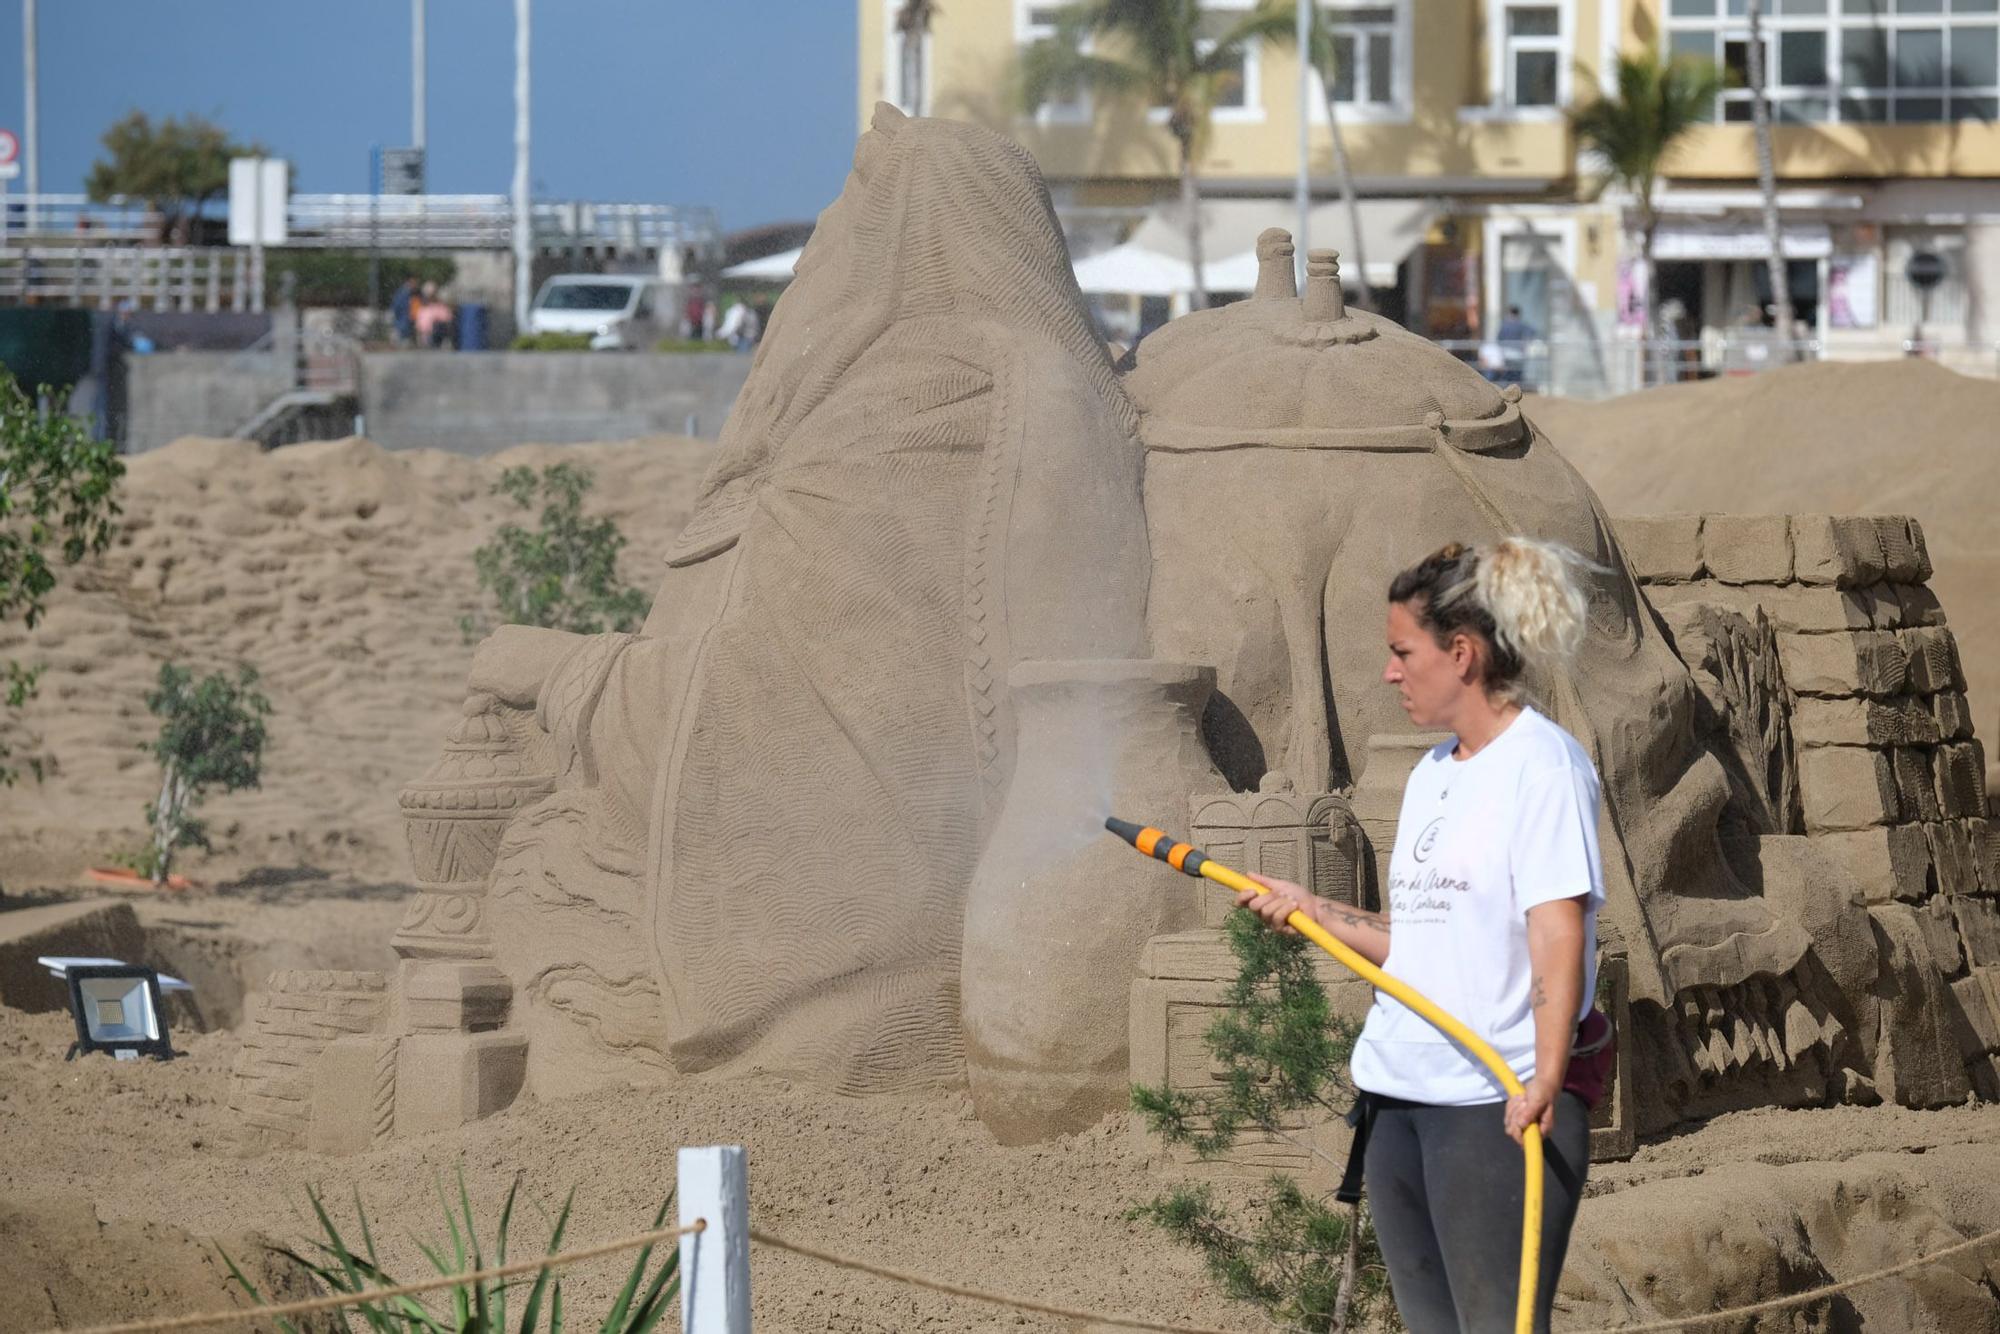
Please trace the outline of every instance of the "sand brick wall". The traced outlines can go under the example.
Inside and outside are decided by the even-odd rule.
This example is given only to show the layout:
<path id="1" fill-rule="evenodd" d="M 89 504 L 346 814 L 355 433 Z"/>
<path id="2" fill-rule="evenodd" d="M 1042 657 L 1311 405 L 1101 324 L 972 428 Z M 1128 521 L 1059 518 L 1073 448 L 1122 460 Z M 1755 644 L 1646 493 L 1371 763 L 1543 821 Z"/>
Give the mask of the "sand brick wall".
<path id="1" fill-rule="evenodd" d="M 1963 1011 L 1958 1038 L 1982 1097 L 2000 1097 L 2000 910 L 1994 902 L 2000 879 L 1988 833 L 1985 753 L 1974 732 L 1958 648 L 1937 598 L 1925 587 L 1932 570 L 1920 523 L 1904 517 L 1760 516 L 1696 515 L 1617 520 L 1617 533 L 1649 599 L 1672 631 L 1700 606 L 1729 610 L 1771 626 L 1784 675 L 1804 833 L 1853 873 L 1874 913 L 1904 905 L 1917 920 Z"/>
<path id="2" fill-rule="evenodd" d="M 229 1106 L 248 1124 L 297 1144 L 304 1144 L 310 1122 L 315 1064 L 326 1047 L 340 1037 L 373 1032 L 382 1026 L 385 1000 L 385 977 L 379 972 L 302 971 L 272 973 L 266 988 L 250 997 L 242 1046 L 232 1066 Z"/>

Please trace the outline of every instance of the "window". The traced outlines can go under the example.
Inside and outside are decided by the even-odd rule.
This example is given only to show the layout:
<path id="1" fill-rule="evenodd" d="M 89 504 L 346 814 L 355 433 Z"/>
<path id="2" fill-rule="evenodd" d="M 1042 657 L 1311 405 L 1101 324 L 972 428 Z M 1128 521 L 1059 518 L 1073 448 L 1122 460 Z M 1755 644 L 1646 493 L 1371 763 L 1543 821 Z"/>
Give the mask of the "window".
<path id="1" fill-rule="evenodd" d="M 1253 40 L 1244 44 L 1225 66 L 1225 78 L 1219 81 L 1213 104 L 1216 119 L 1223 121 L 1262 120 L 1263 114 L 1260 86 L 1260 44 Z M 1246 18 L 1255 5 L 1255 0 L 1214 0 L 1202 6 L 1197 29 L 1197 50 L 1205 56 L 1213 51 L 1221 39 Z M 1167 107 L 1157 106 L 1151 110 L 1155 122 L 1166 119 Z"/>
<path id="2" fill-rule="evenodd" d="M 1396 38 L 1398 15 L 1393 5 L 1352 8 L 1334 8 L 1327 11 L 1335 53 L 1334 99 L 1338 104 L 1358 106 L 1389 106 L 1397 103 Z"/>
<path id="3" fill-rule="evenodd" d="M 1564 99 L 1564 58 L 1560 8 L 1554 4 L 1504 4 L 1504 45 L 1502 79 L 1505 104 L 1519 108 L 1557 108 Z"/>
<path id="4" fill-rule="evenodd" d="M 1057 37 L 1059 19 L 1066 6 L 1059 4 L 1022 4 L 1017 7 L 1017 35 L 1022 46 Z M 1091 110 L 1088 95 L 1079 88 L 1045 99 L 1036 110 L 1036 119 L 1040 121 L 1080 122 L 1090 120 Z"/>
<path id="5" fill-rule="evenodd" d="M 2000 0 L 1768 0 L 1766 77 L 1774 118 L 1780 122 L 1919 123 L 1989 117 L 2000 104 Z M 1751 120 L 1744 0 L 1668 0 L 1667 53 L 1717 61 L 1732 78 L 1717 102 L 1720 120 Z"/>

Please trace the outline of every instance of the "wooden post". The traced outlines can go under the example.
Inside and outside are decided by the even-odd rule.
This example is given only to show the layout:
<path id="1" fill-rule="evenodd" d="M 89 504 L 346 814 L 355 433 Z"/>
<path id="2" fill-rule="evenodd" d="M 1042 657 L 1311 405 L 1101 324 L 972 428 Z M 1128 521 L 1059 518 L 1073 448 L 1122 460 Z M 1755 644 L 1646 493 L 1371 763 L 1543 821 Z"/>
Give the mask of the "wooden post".
<path id="1" fill-rule="evenodd" d="M 705 1219 L 706 1230 L 680 1239 L 680 1262 L 683 1334 L 750 1334 L 749 1218 L 746 1152 L 740 1145 L 682 1148 L 678 1155 L 678 1221 L 683 1227 Z"/>

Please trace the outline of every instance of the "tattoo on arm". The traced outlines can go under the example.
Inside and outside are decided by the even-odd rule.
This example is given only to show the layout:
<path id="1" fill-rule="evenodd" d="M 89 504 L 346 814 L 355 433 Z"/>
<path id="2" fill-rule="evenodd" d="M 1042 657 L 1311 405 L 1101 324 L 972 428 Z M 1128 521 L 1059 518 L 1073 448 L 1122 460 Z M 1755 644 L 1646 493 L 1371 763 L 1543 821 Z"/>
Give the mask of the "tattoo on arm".
<path id="1" fill-rule="evenodd" d="M 1547 988 L 1545 979 L 1537 975 L 1532 981 L 1531 1000 L 1531 1008 L 1540 1009 L 1547 1001 Z"/>
<path id="2" fill-rule="evenodd" d="M 1334 919 L 1344 925 L 1359 929 L 1368 929 L 1387 935 L 1390 929 L 1388 921 L 1377 914 L 1366 913 L 1343 905 L 1330 905 L 1329 911 Z"/>

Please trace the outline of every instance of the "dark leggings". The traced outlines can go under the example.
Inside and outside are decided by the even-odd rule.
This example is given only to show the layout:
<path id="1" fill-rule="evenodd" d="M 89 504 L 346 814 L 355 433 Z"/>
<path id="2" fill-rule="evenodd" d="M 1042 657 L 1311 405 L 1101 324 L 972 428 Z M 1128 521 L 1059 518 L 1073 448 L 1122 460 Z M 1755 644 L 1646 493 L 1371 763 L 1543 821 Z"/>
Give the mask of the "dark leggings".
<path id="1" fill-rule="evenodd" d="M 1504 1133 L 1504 1103 L 1449 1108 L 1380 1097 L 1365 1155 L 1366 1192 L 1399 1311 L 1410 1334 L 1512 1334 L 1517 1296 L 1524 1186 L 1521 1149 Z M 1544 1334 L 1588 1168 L 1588 1108 L 1575 1094 L 1559 1094 L 1553 1132 L 1545 1137 L 1543 1220 L 1535 1331 Z"/>

